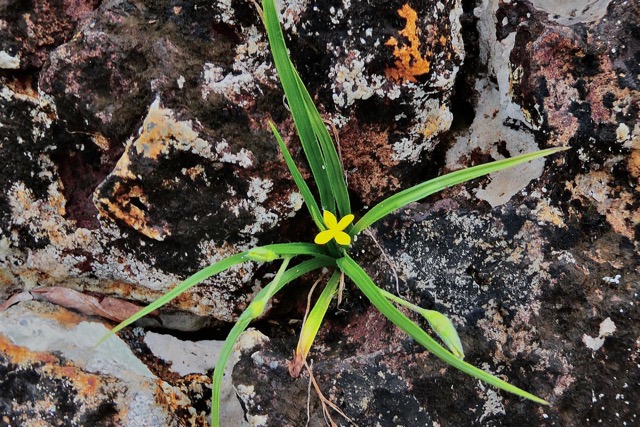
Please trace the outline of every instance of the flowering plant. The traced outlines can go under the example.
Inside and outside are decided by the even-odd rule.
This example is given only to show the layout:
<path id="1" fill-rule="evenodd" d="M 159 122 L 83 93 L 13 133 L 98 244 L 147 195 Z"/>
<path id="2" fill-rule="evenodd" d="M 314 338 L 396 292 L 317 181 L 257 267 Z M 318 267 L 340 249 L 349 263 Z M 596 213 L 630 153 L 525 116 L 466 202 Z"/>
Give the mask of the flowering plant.
<path id="1" fill-rule="evenodd" d="M 542 404 L 547 402 L 465 362 L 463 348 L 453 323 L 442 313 L 423 309 L 378 287 L 362 268 L 348 255 L 352 239 L 389 213 L 451 186 L 563 150 L 559 148 L 546 149 L 453 172 L 428 181 L 395 194 L 374 206 L 353 224 L 355 216 L 352 212 L 342 166 L 334 144 L 320 115 L 289 57 L 273 0 L 263 0 L 263 18 L 275 64 L 292 114 L 301 143 L 318 191 L 318 200 L 302 176 L 274 124 L 270 125 L 288 168 L 301 193 L 312 220 L 319 230 L 313 243 L 292 243 L 267 245 L 236 254 L 201 270 L 152 303 L 112 329 L 108 335 L 113 334 L 162 306 L 196 284 L 235 265 L 249 261 L 268 262 L 281 261 L 280 266 L 275 276 L 256 296 L 239 318 L 226 339 L 213 375 L 212 426 L 219 426 L 220 392 L 224 369 L 236 340 L 252 321 L 262 315 L 269 300 L 288 283 L 311 271 L 329 267 L 333 271 L 322 293 L 305 319 L 290 371 L 296 377 L 305 363 L 307 355 L 332 300 L 339 291 L 338 286 L 347 276 L 380 312 L 433 354 L 459 370 L 499 388 Z M 425 317 L 432 329 L 445 345 L 441 345 L 416 323 L 399 310 L 395 304 L 408 308 Z M 291 259 L 305 256 L 309 259 L 291 266 Z"/>

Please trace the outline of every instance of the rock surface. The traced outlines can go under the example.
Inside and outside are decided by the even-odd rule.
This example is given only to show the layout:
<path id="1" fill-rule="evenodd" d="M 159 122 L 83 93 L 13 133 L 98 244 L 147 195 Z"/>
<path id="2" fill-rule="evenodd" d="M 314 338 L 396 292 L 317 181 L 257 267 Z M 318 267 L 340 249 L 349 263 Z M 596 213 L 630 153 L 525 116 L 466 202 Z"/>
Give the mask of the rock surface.
<path id="1" fill-rule="evenodd" d="M 446 367 L 389 324 L 348 284 L 342 309 L 332 309 L 311 354 L 314 375 L 323 393 L 359 425 L 633 425 L 638 423 L 640 291 L 640 4 L 635 0 L 568 1 L 560 7 L 551 1 L 327 1 L 278 1 L 293 61 L 338 140 L 356 215 L 393 192 L 448 171 L 550 146 L 570 146 L 569 152 L 452 189 L 392 215 L 356 242 L 354 252 L 378 284 L 419 304 L 449 314 L 459 330 L 468 360 L 552 402 L 544 408 L 492 389 Z M 153 300 L 198 269 L 255 244 L 311 239 L 307 215 L 267 125 L 274 120 L 297 160 L 301 155 L 257 12 L 250 1 L 49 1 L 0 4 L 0 301 L 42 287 L 68 288 L 99 300 L 108 296 L 143 304 Z M 39 301 L 22 301 L 0 312 L 0 424 L 17 425 L 36 420 L 47 425 L 177 425 L 205 425 L 209 411 L 210 375 L 216 344 L 201 338 L 220 338 L 274 270 L 249 262 L 185 293 L 147 322 L 169 334 L 201 330 L 174 339 L 135 328 L 93 350 L 93 343 L 106 329 L 99 320 Z M 301 280 L 297 291 L 279 296 L 268 321 L 257 324 L 270 340 L 250 334 L 239 350 L 224 425 L 323 425 L 322 410 L 306 374 L 294 381 L 286 370 L 300 325 L 287 320 L 302 318 L 311 280 Z M 193 353 L 197 362 L 166 351 L 177 346 Z M 336 423 L 349 425 L 334 412 Z"/>

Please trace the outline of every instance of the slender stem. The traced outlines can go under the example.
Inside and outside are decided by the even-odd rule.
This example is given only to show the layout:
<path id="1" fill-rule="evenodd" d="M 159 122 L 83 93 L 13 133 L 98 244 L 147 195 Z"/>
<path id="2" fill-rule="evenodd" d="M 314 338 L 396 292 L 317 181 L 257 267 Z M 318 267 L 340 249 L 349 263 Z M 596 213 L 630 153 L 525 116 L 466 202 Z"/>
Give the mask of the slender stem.
<path id="1" fill-rule="evenodd" d="M 403 299 L 381 288 L 379 288 L 380 292 L 388 299 L 398 304 L 408 308 L 412 310 L 412 311 L 419 312 L 424 309 Z"/>

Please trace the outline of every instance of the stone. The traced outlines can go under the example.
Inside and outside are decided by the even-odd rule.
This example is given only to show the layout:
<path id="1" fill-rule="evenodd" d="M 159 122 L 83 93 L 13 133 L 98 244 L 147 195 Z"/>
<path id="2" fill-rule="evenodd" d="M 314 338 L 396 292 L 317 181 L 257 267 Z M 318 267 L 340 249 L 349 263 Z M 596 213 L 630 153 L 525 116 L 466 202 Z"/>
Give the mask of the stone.
<path id="1" fill-rule="evenodd" d="M 172 426 L 185 425 L 204 425 L 210 417 L 207 404 L 210 400 L 211 374 L 222 345 L 221 341 L 190 341 L 152 332 L 146 333 L 139 328 L 121 339 L 113 336 L 97 346 L 98 339 L 110 330 L 103 323 L 46 303 L 33 302 L 18 305 L 0 313 L 0 356 L 2 376 L 0 383 L 0 405 L 3 423 L 7 425 L 20 425 L 42 423 L 53 425 L 63 422 L 72 425 L 118 425 L 137 426 L 160 425 Z M 221 422 L 227 427 L 243 427 L 243 412 L 230 379 L 232 371 L 242 352 L 247 352 L 268 338 L 251 328 L 243 334 L 234 348 L 223 383 L 221 404 L 226 409 Z M 153 360 L 152 372 L 147 365 Z"/>
<path id="2" fill-rule="evenodd" d="M 445 313 L 457 325 L 467 360 L 552 402 L 546 408 L 495 390 L 447 367 L 393 327 L 347 282 L 341 307 L 332 306 L 310 355 L 319 390 L 359 425 L 632 425 L 637 423 L 638 297 L 640 290 L 640 167 L 638 2 L 574 0 L 556 6 L 547 1 L 319 2 L 277 1 L 292 58 L 339 147 L 356 217 L 394 192 L 450 171 L 547 147 L 571 147 L 568 151 L 450 189 L 393 214 L 356 239 L 352 253 L 379 285 L 422 306 Z M 211 367 L 226 331 L 276 269 L 252 260 L 191 289 L 139 324 L 156 330 L 128 329 L 95 350 L 88 341 L 109 328 L 73 303 L 66 309 L 32 297 L 42 289 L 69 289 L 82 301 L 124 301 L 142 305 L 154 300 L 196 271 L 231 254 L 266 243 L 313 240 L 314 232 L 268 126 L 274 121 L 305 177 L 309 177 L 269 52 L 264 30 L 252 2 L 155 2 L 131 0 L 7 2 L 0 6 L 0 287 L 0 401 L 3 424 L 54 423 L 138 425 L 204 425 L 209 416 Z M 287 372 L 313 275 L 287 287 L 239 346 L 223 410 L 224 425 L 324 425 L 322 409 L 306 370 L 294 381 Z M 332 413 L 339 426 L 349 422 Z"/>
<path id="3" fill-rule="evenodd" d="M 61 422 L 84 425 L 102 423 L 109 425 L 120 424 L 134 426 L 153 425 L 178 425 L 177 420 L 169 411 L 158 404 L 155 397 L 162 389 L 155 376 L 144 363 L 137 358 L 123 341 L 113 337 L 98 347 L 94 347 L 98 337 L 109 331 L 103 324 L 87 321 L 65 309 L 32 303 L 23 303 L 0 313 L 2 317 L 0 335 L 2 367 L 2 395 L 0 399 L 3 421 L 8 425 L 20 425 L 38 423 L 55 425 Z"/>

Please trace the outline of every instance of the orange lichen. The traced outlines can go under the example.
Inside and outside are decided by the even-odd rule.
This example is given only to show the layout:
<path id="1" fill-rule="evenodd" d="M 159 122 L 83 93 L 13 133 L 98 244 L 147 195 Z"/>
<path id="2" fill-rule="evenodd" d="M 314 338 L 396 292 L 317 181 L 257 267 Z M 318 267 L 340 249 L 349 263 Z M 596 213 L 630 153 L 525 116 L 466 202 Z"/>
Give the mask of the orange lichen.
<path id="1" fill-rule="evenodd" d="M 423 128 L 421 129 L 420 133 L 424 135 L 426 138 L 430 138 L 437 134 L 438 132 L 442 130 L 443 126 L 443 121 L 446 119 L 442 116 L 433 114 L 430 114 L 427 118 Z"/>
<path id="2" fill-rule="evenodd" d="M 628 162 L 628 168 L 631 175 L 636 178 L 640 178 L 640 149 L 636 150 L 633 150 L 630 155 Z"/>
<path id="3" fill-rule="evenodd" d="M 7 357 L 10 362 L 22 366 L 30 366 L 37 365 L 40 370 L 49 377 L 64 380 L 71 384 L 81 398 L 86 398 L 90 396 L 95 396 L 102 385 L 99 376 L 84 371 L 74 366 L 62 361 L 56 357 L 46 352 L 33 351 L 25 347 L 13 344 L 10 340 L 0 335 L 0 353 Z"/>
<path id="4" fill-rule="evenodd" d="M 421 44 L 419 39 L 420 31 L 417 25 L 417 13 L 407 2 L 398 12 L 399 16 L 407 20 L 405 28 L 399 34 L 409 41 L 401 46 L 395 37 L 391 37 L 384 45 L 394 47 L 393 54 L 396 60 L 393 68 L 387 68 L 385 71 L 387 78 L 399 81 L 417 82 L 416 77 L 428 73 L 430 69 L 430 62 L 423 58 L 419 49 Z"/>
<path id="5" fill-rule="evenodd" d="M 88 319 L 82 315 L 67 309 L 56 306 L 52 306 L 53 308 L 49 310 L 43 308 L 39 313 L 39 317 L 44 318 L 51 319 L 60 324 L 66 327 L 73 327 L 83 321 L 85 321 Z"/>
<path id="6" fill-rule="evenodd" d="M 145 211 L 140 208 L 133 203 L 134 200 L 148 207 L 147 198 L 139 186 L 132 186 L 127 190 L 123 189 L 124 185 L 117 181 L 110 196 L 97 199 L 95 204 L 100 214 L 104 216 L 114 217 L 122 221 L 127 225 L 148 237 L 157 240 L 162 241 L 166 236 L 171 234 L 169 229 L 165 226 L 152 225 L 149 220 Z"/>
<path id="7" fill-rule="evenodd" d="M 16 345 L 13 342 L 1 335 L 0 336 L 0 353 L 8 356 L 12 363 L 23 365 L 30 364 L 37 362 L 51 363 L 57 360 L 55 357 L 47 353 L 41 352 L 31 352 L 28 348 Z"/>
<path id="8" fill-rule="evenodd" d="M 640 223 L 640 211 L 633 209 L 634 199 L 633 194 L 625 189 L 619 187 L 615 188 L 611 187 L 611 177 L 606 171 L 593 171 L 587 174 L 577 176 L 573 182 L 567 183 L 567 187 L 573 194 L 574 198 L 578 198 L 587 200 L 594 202 L 599 213 L 604 216 L 615 232 L 634 240 L 635 233 L 635 229 Z"/>
<path id="9" fill-rule="evenodd" d="M 190 121 L 177 121 L 172 111 L 161 107 L 158 99 L 151 106 L 142 126 L 142 132 L 138 138 L 129 142 L 124 153 L 109 176 L 94 194 L 94 203 L 101 216 L 121 220 L 127 225 L 148 237 L 157 240 L 162 240 L 171 234 L 166 223 L 152 224 L 153 220 L 148 213 L 151 207 L 141 187 L 142 178 L 132 171 L 132 166 L 141 162 L 156 164 L 162 159 L 170 158 L 173 152 L 191 152 L 205 158 L 212 158 L 209 144 L 198 136 Z"/>
<path id="10" fill-rule="evenodd" d="M 628 169 L 631 176 L 637 179 L 640 179 L 640 136 L 635 131 L 631 142 L 631 152 L 628 161 Z M 640 185 L 636 185 L 636 191 L 640 190 Z"/>

